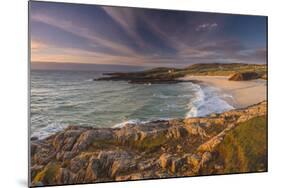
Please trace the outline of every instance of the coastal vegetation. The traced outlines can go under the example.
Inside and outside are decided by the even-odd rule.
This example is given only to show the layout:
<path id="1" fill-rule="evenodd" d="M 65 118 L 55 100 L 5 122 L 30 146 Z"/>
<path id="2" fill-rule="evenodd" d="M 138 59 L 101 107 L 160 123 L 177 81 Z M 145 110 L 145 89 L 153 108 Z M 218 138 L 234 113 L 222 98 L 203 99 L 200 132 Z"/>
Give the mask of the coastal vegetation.
<path id="1" fill-rule="evenodd" d="M 161 67 L 143 71 L 137 72 L 128 72 L 126 73 L 122 72 L 108 73 L 104 74 L 104 77 L 98 78 L 96 80 L 128 81 L 130 83 L 142 84 L 145 83 L 155 84 L 168 83 L 178 83 L 184 81 L 178 79 L 188 75 L 193 75 L 218 76 L 222 76 L 241 75 L 241 74 L 246 76 L 239 76 L 239 81 L 254 79 L 260 78 L 267 79 L 267 65 L 263 64 L 253 64 L 231 63 L 213 63 L 211 64 L 195 64 L 190 66 L 186 68 L 179 69 L 173 68 Z"/>

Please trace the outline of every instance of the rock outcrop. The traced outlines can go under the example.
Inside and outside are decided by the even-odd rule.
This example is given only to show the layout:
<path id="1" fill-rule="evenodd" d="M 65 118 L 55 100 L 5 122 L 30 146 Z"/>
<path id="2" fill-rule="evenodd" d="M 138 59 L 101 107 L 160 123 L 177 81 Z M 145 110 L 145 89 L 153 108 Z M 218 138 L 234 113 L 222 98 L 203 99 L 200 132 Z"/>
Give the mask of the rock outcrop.
<path id="1" fill-rule="evenodd" d="M 220 114 L 213 114 L 207 117 L 155 121 L 144 124 L 128 124 L 120 128 L 98 128 L 75 126 L 70 126 L 64 130 L 41 140 L 37 139 L 31 139 L 31 179 L 33 186 L 40 185 L 52 185 L 114 181 L 159 178 L 181 176 L 192 176 L 204 174 L 212 174 L 225 172 L 226 165 L 218 148 L 222 148 L 222 144 L 225 137 L 242 124 L 258 117 L 265 117 L 267 113 L 267 102 L 263 102 L 243 109 L 233 110 Z M 260 169 L 266 172 L 267 164 L 261 165 Z"/>
<path id="2" fill-rule="evenodd" d="M 234 74 L 229 77 L 229 80 L 232 81 L 244 81 L 256 79 L 261 78 L 261 75 L 257 74 L 259 73 L 253 72 L 238 72 Z"/>

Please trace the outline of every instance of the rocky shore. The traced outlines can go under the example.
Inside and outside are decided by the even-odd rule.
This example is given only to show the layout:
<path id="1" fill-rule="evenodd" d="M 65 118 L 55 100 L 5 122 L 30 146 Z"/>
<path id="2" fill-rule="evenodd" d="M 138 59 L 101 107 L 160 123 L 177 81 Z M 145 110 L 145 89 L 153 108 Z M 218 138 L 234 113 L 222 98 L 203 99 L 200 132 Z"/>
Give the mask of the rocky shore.
<path id="1" fill-rule="evenodd" d="M 31 186 L 68 184 L 131 180 L 187 176 L 262 171 L 267 171 L 267 102 L 266 101 L 241 109 L 233 110 L 219 114 L 211 114 L 207 117 L 201 117 L 182 119 L 178 119 L 163 121 L 155 121 L 143 124 L 128 124 L 120 128 L 98 128 L 74 126 L 70 126 L 64 130 L 41 140 L 34 138 L 31 141 L 31 177 Z"/>

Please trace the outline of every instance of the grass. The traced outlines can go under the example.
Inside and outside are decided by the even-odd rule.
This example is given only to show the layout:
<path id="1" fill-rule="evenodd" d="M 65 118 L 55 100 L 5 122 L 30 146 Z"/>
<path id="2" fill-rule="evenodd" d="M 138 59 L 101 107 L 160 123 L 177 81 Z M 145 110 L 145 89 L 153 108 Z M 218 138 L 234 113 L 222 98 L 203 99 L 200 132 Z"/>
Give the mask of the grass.
<path id="1" fill-rule="evenodd" d="M 223 141 L 216 150 L 224 164 L 224 173 L 246 172 L 263 171 L 267 171 L 267 125 L 266 116 L 261 117 L 257 117 L 240 124 L 233 130 L 227 134 Z"/>
<path id="2" fill-rule="evenodd" d="M 240 72 L 255 72 L 259 74 L 260 78 L 267 79 L 267 65 L 263 64 L 251 64 L 233 63 L 227 64 L 229 63 L 212 63 L 208 64 L 195 64 L 185 68 L 180 69 L 163 67 L 156 68 L 142 71 L 138 72 L 122 73 L 113 73 L 111 77 L 106 77 L 101 80 L 130 80 L 173 80 L 182 77 L 186 75 L 197 75 L 220 76 L 229 76 L 235 73 Z"/>
<path id="3" fill-rule="evenodd" d="M 218 63 L 214 63 L 212 64 L 195 64 L 183 69 L 165 68 L 157 68 L 140 72 L 130 73 L 128 74 L 131 75 L 135 75 L 147 77 L 168 77 L 175 78 L 182 77 L 186 75 L 204 75 L 223 76 L 228 76 L 234 73 L 239 72 L 256 72 L 261 75 L 265 75 L 263 76 L 266 77 L 266 65 L 250 64 L 242 64 L 238 63 L 228 64 Z"/>

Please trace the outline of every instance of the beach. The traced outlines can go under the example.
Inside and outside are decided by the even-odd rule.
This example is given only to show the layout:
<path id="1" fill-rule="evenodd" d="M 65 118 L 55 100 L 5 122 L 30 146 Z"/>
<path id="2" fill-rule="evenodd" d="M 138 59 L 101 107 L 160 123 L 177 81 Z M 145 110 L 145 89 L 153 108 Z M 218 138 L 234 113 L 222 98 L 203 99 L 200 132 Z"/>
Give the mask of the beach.
<path id="1" fill-rule="evenodd" d="M 201 84 L 206 85 L 217 88 L 224 94 L 230 95 L 232 97 L 228 97 L 223 100 L 225 100 L 235 108 L 244 108 L 254 104 L 256 104 L 267 99 L 267 81 L 262 79 L 259 79 L 247 81 L 229 81 L 227 76 L 186 76 L 182 79 L 187 80 L 194 80 L 202 82 Z"/>
<path id="2" fill-rule="evenodd" d="M 229 81 L 227 76 L 183 76 L 177 73 L 173 76 L 163 68 L 146 72 L 134 73 L 116 73 L 105 79 L 95 79 L 104 74 L 100 72 L 54 71 L 33 71 L 31 77 L 32 88 L 31 93 L 31 110 L 30 173 L 32 186 L 84 183 L 90 183 L 161 178 L 169 178 L 177 176 L 193 176 L 250 172 L 267 172 L 267 81 L 260 79 L 248 81 Z"/>

